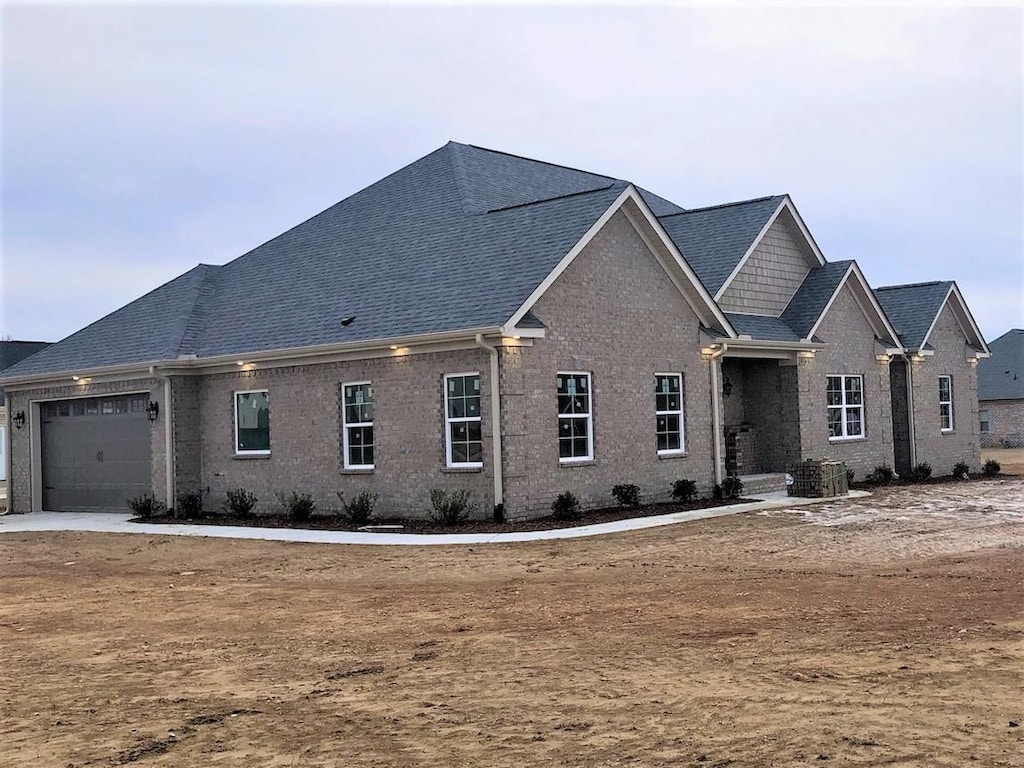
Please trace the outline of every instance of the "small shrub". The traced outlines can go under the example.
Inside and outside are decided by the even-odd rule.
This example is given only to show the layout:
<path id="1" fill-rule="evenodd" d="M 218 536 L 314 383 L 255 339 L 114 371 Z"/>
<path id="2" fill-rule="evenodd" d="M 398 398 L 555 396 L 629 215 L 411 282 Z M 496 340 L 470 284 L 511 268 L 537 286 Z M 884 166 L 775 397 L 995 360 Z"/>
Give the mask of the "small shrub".
<path id="1" fill-rule="evenodd" d="M 688 479 L 681 479 L 674 482 L 672 489 L 672 495 L 674 500 L 684 503 L 690 502 L 696 497 L 697 489 L 696 482 Z"/>
<path id="2" fill-rule="evenodd" d="M 638 486 L 633 484 L 621 484 L 613 487 L 612 494 L 620 506 L 634 508 L 640 506 L 640 490 Z"/>
<path id="3" fill-rule="evenodd" d="M 994 459 L 989 459 L 984 463 L 982 470 L 985 477 L 992 477 L 998 475 L 1001 471 L 1001 466 L 999 462 Z"/>
<path id="4" fill-rule="evenodd" d="M 166 512 L 166 507 L 164 503 L 158 500 L 151 493 L 136 497 L 127 499 L 126 502 L 131 511 L 138 517 L 143 518 L 149 518 L 161 515 Z"/>
<path id="5" fill-rule="evenodd" d="M 848 485 L 852 485 L 854 481 L 855 475 L 856 475 L 855 470 L 851 469 L 846 470 L 847 481 Z"/>
<path id="6" fill-rule="evenodd" d="M 226 500 L 222 507 L 224 511 L 237 517 L 242 518 L 248 517 L 258 500 L 256 496 L 242 488 L 226 491 Z"/>
<path id="7" fill-rule="evenodd" d="M 954 465 L 952 474 L 955 478 L 962 479 L 969 479 L 969 467 L 967 463 L 961 460 Z"/>
<path id="8" fill-rule="evenodd" d="M 175 518 L 194 519 L 202 517 L 203 513 L 203 490 L 197 490 L 180 494 L 177 497 L 175 509 Z"/>
<path id="9" fill-rule="evenodd" d="M 892 468 L 884 464 L 876 466 L 867 476 L 865 480 L 869 483 L 877 485 L 884 485 L 893 481 L 895 474 Z"/>
<path id="10" fill-rule="evenodd" d="M 918 481 L 923 481 L 929 479 L 932 473 L 932 468 L 930 464 L 926 462 L 921 462 L 915 466 L 911 474 L 912 479 Z"/>
<path id="11" fill-rule="evenodd" d="M 282 493 L 275 494 L 279 503 L 283 510 L 289 517 L 292 521 L 301 523 L 309 521 L 316 507 L 316 503 L 311 495 L 306 493 L 301 493 L 293 491 L 289 496 Z"/>
<path id="12" fill-rule="evenodd" d="M 739 498 L 743 489 L 743 484 L 739 477 L 734 476 L 730 476 L 723 479 L 721 486 L 721 497 L 733 499 Z"/>
<path id="13" fill-rule="evenodd" d="M 447 526 L 457 525 L 468 520 L 475 507 L 470 501 L 470 493 L 466 490 L 461 490 L 446 492 L 440 489 L 431 489 L 430 496 L 432 506 L 431 519 L 435 523 Z"/>
<path id="14" fill-rule="evenodd" d="M 372 519 L 375 505 L 380 495 L 366 491 L 362 491 L 354 497 L 352 501 L 347 503 L 344 499 L 344 492 L 336 492 L 342 505 L 343 515 L 348 522 L 354 525 L 367 525 Z"/>
<path id="15" fill-rule="evenodd" d="M 551 506 L 553 516 L 556 520 L 565 521 L 570 521 L 579 520 L 582 516 L 582 510 L 578 498 L 572 493 L 567 491 L 560 494 L 554 501 Z"/>

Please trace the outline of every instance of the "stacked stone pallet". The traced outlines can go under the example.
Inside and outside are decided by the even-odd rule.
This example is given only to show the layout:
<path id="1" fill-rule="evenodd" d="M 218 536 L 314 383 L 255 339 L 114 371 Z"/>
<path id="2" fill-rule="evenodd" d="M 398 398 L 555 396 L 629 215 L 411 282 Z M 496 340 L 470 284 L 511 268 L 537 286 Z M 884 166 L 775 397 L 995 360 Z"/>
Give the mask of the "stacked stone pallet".
<path id="1" fill-rule="evenodd" d="M 794 482 L 787 487 L 788 495 L 804 497 L 828 497 L 843 496 L 848 493 L 848 481 L 845 463 L 836 461 L 808 459 L 804 462 L 796 465 L 789 470 Z"/>

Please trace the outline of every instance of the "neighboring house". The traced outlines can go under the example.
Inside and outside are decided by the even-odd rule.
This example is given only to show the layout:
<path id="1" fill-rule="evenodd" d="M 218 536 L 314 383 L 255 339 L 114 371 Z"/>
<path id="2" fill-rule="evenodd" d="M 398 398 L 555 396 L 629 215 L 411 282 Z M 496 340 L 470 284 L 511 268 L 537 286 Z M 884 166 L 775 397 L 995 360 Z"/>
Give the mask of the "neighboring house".
<path id="1" fill-rule="evenodd" d="M 989 344 L 992 356 L 978 365 L 979 424 L 982 447 L 1024 448 L 1024 329 L 1012 329 Z"/>
<path id="2" fill-rule="evenodd" d="M 38 342 L 7 340 L 0 340 L 0 371 L 4 370 L 49 345 L 44 342 Z M 0 507 L 6 506 L 8 465 L 8 427 L 6 402 L 2 391 L 0 391 Z"/>
<path id="3" fill-rule="evenodd" d="M 905 355 L 889 364 L 893 404 L 894 467 L 901 475 L 922 462 L 931 465 L 936 476 L 950 474 L 955 464 L 964 460 L 973 470 L 980 466 L 977 367 L 979 359 L 987 356 L 988 348 L 955 282 L 943 281 L 883 287 L 875 291 L 879 302 L 899 333 Z"/>
<path id="4" fill-rule="evenodd" d="M 781 477 L 797 461 L 828 456 L 843 460 L 862 476 L 879 464 L 892 464 L 894 451 L 890 362 L 906 354 L 895 330 L 855 262 L 827 262 L 787 195 L 688 211 L 626 181 L 451 142 L 226 265 L 201 265 L 15 367 L 0 382 L 29 423 L 13 439 L 13 501 L 15 510 L 122 508 L 126 497 L 148 492 L 171 501 L 179 491 L 209 490 L 208 505 L 217 507 L 227 490 L 244 486 L 268 509 L 278 491 L 304 490 L 328 507 L 363 490 L 380 494 L 380 514 L 425 514 L 431 488 L 471 490 L 481 516 L 500 503 L 512 518 L 545 514 L 560 491 L 573 491 L 588 505 L 610 503 L 613 484 L 636 483 L 649 498 L 666 498 L 674 479 L 690 478 L 706 493 L 727 474 Z M 954 392 L 975 391 L 957 368 Z"/>

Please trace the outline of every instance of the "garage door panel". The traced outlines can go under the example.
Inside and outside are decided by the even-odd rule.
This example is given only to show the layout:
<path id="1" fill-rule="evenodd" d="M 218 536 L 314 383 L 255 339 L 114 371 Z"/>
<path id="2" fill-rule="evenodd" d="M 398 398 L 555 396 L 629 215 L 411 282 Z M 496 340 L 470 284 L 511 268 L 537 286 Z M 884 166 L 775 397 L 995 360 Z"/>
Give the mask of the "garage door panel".
<path id="1" fill-rule="evenodd" d="M 151 492 L 151 456 L 150 425 L 144 411 L 144 395 L 95 398 L 43 404 L 42 439 L 43 507 L 53 511 L 102 510 L 123 510 L 127 508 L 126 499 Z"/>

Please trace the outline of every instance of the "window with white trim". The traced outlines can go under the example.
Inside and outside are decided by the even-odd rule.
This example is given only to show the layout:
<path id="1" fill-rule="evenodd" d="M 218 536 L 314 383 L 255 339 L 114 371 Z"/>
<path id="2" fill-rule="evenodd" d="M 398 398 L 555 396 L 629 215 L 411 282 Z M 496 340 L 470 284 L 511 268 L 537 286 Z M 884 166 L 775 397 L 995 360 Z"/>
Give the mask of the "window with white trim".
<path id="1" fill-rule="evenodd" d="M 593 459 L 593 437 L 591 379 L 590 372 L 558 372 L 556 378 L 558 413 L 559 460 L 564 463 Z"/>
<path id="2" fill-rule="evenodd" d="M 479 373 L 462 373 L 445 375 L 445 397 L 446 461 L 447 467 L 483 467 L 481 411 L 480 380 Z"/>
<path id="3" fill-rule="evenodd" d="M 374 403 L 372 382 L 365 381 L 342 384 L 343 398 L 343 434 L 344 468 L 349 469 L 374 469 Z"/>
<path id="4" fill-rule="evenodd" d="M 656 440 L 658 455 L 664 455 L 681 453 L 685 450 L 682 384 L 682 374 L 655 374 L 655 394 Z"/>
<path id="5" fill-rule="evenodd" d="M 988 410 L 979 410 L 979 427 L 981 433 L 990 433 L 990 416 Z"/>
<path id="6" fill-rule="evenodd" d="M 235 408 L 235 454 L 270 454 L 269 397 L 267 390 L 251 390 L 234 392 Z"/>
<path id="7" fill-rule="evenodd" d="M 948 375 L 938 376 L 939 392 L 940 426 L 942 432 L 953 432 L 954 424 L 952 381 L 952 377 Z"/>
<path id="8" fill-rule="evenodd" d="M 864 437 L 864 412 L 863 375 L 829 375 L 827 380 L 828 434 L 830 440 L 839 440 Z"/>

